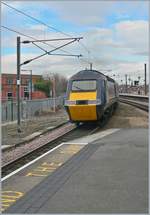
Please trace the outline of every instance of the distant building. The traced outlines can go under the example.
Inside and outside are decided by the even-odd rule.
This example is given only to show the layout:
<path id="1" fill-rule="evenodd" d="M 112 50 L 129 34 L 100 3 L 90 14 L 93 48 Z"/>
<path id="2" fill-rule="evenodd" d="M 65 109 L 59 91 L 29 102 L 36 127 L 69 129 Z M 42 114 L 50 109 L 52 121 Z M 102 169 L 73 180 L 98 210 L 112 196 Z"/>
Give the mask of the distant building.
<path id="1" fill-rule="evenodd" d="M 127 93 L 136 94 L 145 95 L 145 86 L 143 85 L 126 85 L 128 86 L 124 85 L 119 85 L 119 92 L 122 93 Z M 147 94 L 148 96 L 149 94 L 149 89 L 148 84 L 146 88 Z"/>
<path id="2" fill-rule="evenodd" d="M 31 76 L 27 74 L 21 74 L 21 84 L 20 91 L 21 99 L 29 99 L 32 97 L 32 99 L 40 99 L 45 98 L 47 97 L 44 92 L 40 91 L 35 91 L 34 89 L 34 85 L 37 81 L 41 79 L 43 77 L 40 75 L 32 75 L 32 96 L 31 94 Z M 16 74 L 3 74 L 5 73 L 1 74 L 1 90 L 2 100 L 7 100 L 11 99 L 16 100 L 17 94 L 16 76 Z"/>

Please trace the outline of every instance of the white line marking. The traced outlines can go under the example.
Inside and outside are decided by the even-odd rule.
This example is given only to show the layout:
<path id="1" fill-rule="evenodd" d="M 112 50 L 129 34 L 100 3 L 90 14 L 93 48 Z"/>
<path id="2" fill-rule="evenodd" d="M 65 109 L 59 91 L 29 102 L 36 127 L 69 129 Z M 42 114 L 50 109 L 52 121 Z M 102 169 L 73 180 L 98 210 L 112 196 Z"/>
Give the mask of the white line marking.
<path id="1" fill-rule="evenodd" d="M 63 142 L 63 144 L 68 145 L 87 145 L 89 143 L 85 143 L 75 142 Z"/>
<path id="2" fill-rule="evenodd" d="M 106 129 L 108 130 L 98 132 L 94 134 L 85 136 L 86 137 L 79 138 L 72 141 L 72 145 L 74 143 L 77 143 L 75 144 L 82 142 L 82 144 L 87 143 L 88 143 L 88 144 L 100 139 L 106 136 L 116 132 L 120 130 L 121 129 Z"/>
<path id="3" fill-rule="evenodd" d="M 32 161 L 28 163 L 11 173 L 1 179 L 1 182 L 5 180 L 19 172 L 29 166 L 50 153 L 63 145 L 72 144 L 87 145 L 87 144 L 103 137 L 113 133 L 121 129 L 108 129 L 108 130 L 96 133 L 96 134 L 91 135 L 84 138 L 81 138 L 77 139 L 72 142 L 64 142 L 52 149 L 40 156 Z M 81 139 L 83 141 L 85 140 L 86 142 L 81 142 Z M 79 140 L 80 142 L 78 142 Z"/>
<path id="4" fill-rule="evenodd" d="M 26 164 L 13 172 L 2 178 L 1 181 L 3 181 L 7 179 L 15 174 L 19 172 L 30 165 L 36 162 L 37 161 L 50 153 L 63 145 L 65 144 L 63 143 L 59 145 L 45 153 L 32 161 Z"/>
<path id="5" fill-rule="evenodd" d="M 2 151 L 3 149 L 11 147 L 13 145 L 2 145 L 1 147 Z"/>

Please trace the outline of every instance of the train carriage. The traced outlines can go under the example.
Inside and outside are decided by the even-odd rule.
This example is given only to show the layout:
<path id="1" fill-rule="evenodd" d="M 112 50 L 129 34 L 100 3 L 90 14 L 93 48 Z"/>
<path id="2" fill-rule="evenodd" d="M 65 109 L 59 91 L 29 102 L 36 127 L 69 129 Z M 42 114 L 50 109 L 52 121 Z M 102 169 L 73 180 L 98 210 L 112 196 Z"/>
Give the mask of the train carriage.
<path id="1" fill-rule="evenodd" d="M 96 121 L 100 121 L 106 112 L 112 112 L 114 108 L 116 108 L 118 100 L 118 90 L 117 85 L 115 81 L 109 77 L 95 70 L 82 70 L 76 74 L 71 77 L 68 82 L 67 90 L 66 94 L 65 107 L 69 115 L 70 121 L 75 122 Z"/>

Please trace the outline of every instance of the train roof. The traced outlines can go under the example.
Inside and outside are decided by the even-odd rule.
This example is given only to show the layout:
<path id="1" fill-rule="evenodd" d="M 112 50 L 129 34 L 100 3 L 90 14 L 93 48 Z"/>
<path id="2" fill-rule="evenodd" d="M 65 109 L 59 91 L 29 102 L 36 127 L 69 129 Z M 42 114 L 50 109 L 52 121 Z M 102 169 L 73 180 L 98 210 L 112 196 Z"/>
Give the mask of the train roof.
<path id="1" fill-rule="evenodd" d="M 96 70 L 84 70 L 80 71 L 71 77 L 70 80 L 77 80 L 81 79 L 81 80 L 86 78 L 87 79 L 105 79 L 103 80 L 107 79 L 108 81 L 115 82 L 114 79 L 113 79 L 108 76 L 107 76 L 100 72 Z"/>

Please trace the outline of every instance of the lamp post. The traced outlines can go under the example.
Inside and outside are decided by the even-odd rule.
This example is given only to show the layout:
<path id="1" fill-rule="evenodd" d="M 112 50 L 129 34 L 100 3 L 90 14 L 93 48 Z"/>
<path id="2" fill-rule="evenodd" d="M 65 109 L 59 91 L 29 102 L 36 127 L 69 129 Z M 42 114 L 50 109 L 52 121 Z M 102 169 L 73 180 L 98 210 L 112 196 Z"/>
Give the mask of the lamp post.
<path id="1" fill-rule="evenodd" d="M 51 80 L 52 86 L 52 91 L 53 105 L 53 111 L 56 112 L 56 100 L 55 102 L 56 96 L 56 82 L 55 75 L 53 73 L 49 73 L 50 76 L 48 78 L 50 82 Z M 51 75 L 51 79 L 50 77 Z"/>
<path id="2" fill-rule="evenodd" d="M 52 87 L 53 91 L 53 99 L 54 103 L 52 104 L 54 104 L 53 109 L 55 113 L 56 111 L 56 82 L 54 74 L 52 79 L 53 81 L 52 80 L 53 84 L 53 89 Z"/>
<path id="3" fill-rule="evenodd" d="M 29 97 L 31 101 L 32 99 L 32 70 L 25 69 L 21 69 L 21 71 L 29 71 L 30 73 L 30 92 L 29 96 L 31 97 Z"/>

